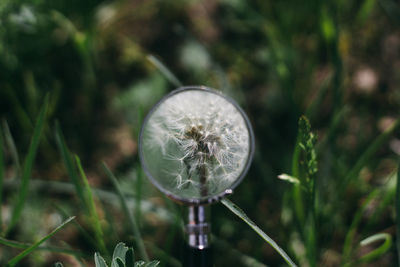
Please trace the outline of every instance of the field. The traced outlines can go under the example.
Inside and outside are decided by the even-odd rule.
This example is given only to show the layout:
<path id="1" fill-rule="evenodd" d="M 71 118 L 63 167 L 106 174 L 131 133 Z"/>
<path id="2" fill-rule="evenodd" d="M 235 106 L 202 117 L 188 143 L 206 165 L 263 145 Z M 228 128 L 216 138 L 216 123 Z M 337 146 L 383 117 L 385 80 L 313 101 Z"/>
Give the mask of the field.
<path id="1" fill-rule="evenodd" d="M 211 205 L 212 240 L 215 266 L 287 266 L 286 262 L 261 233 L 255 231 L 226 207 L 234 203 L 265 233 L 275 241 L 298 266 L 400 266 L 400 185 L 397 174 L 400 154 L 400 4 L 393 0 L 262 1 L 194 0 L 122 0 L 116 1 L 0 0 L 0 266 L 53 266 L 58 262 L 66 266 L 95 266 L 95 251 L 109 262 L 116 246 L 120 241 L 133 248 L 136 260 L 160 261 L 160 266 L 181 266 L 182 250 L 184 244 L 183 223 L 188 208 L 169 200 L 152 185 L 142 170 L 138 154 L 138 138 L 143 120 L 154 104 L 171 91 L 183 85 L 202 85 L 217 89 L 238 102 L 248 116 L 255 133 L 255 154 L 248 173 L 229 200 Z"/>

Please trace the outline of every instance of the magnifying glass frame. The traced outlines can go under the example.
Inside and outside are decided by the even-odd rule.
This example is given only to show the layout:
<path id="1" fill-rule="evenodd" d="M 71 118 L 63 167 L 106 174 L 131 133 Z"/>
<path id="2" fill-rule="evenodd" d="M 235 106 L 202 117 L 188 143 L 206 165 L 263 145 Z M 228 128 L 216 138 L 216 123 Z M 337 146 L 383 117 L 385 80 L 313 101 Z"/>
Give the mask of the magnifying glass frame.
<path id="1" fill-rule="evenodd" d="M 156 103 L 144 119 L 141 129 L 139 139 L 139 157 L 144 171 L 154 185 L 163 193 L 173 200 L 179 203 L 191 206 L 210 204 L 218 201 L 228 194 L 232 194 L 235 187 L 242 181 L 248 170 L 253 157 L 255 144 L 254 143 L 254 133 L 248 118 L 244 111 L 242 109 L 234 100 L 211 88 L 203 86 L 184 86 L 186 87 L 181 87 L 169 93 Z M 183 92 L 187 92 L 189 91 L 200 91 L 210 93 L 223 98 L 233 105 L 240 114 L 245 122 L 249 138 L 249 150 L 247 160 L 242 171 L 235 181 L 227 188 L 221 192 L 215 195 L 199 198 L 185 198 L 170 192 L 161 185 L 156 178 L 154 178 L 151 172 L 148 168 L 144 156 L 144 150 L 143 137 L 145 129 L 155 111 L 167 100 L 171 97 Z"/>

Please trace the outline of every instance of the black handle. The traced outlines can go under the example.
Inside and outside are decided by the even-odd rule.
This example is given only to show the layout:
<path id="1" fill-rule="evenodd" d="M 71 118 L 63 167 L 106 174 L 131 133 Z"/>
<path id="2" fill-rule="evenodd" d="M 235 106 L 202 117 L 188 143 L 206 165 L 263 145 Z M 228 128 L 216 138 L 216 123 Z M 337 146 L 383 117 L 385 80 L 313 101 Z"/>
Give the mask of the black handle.
<path id="1" fill-rule="evenodd" d="M 199 249 L 191 247 L 187 244 L 185 244 L 183 259 L 183 267 L 213 267 L 213 258 L 212 247 L 208 247 L 203 249 Z"/>

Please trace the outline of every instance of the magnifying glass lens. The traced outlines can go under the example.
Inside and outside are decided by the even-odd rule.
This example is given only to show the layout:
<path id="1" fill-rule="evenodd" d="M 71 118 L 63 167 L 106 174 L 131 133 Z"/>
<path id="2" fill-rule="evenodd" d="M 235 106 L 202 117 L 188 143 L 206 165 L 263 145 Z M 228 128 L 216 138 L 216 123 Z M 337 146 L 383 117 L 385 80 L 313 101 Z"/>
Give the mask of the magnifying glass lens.
<path id="1" fill-rule="evenodd" d="M 197 88 L 193 87 L 182 90 L 178 90 L 161 100 L 148 115 L 144 123 L 141 134 L 140 147 L 141 159 L 146 172 L 154 184 L 162 191 L 173 198 L 189 202 L 200 201 L 217 196 L 234 186 L 235 182 L 240 179 L 247 168 L 252 150 L 251 146 L 252 140 L 251 127 L 246 117 L 239 107 L 231 100 L 212 90 Z"/>

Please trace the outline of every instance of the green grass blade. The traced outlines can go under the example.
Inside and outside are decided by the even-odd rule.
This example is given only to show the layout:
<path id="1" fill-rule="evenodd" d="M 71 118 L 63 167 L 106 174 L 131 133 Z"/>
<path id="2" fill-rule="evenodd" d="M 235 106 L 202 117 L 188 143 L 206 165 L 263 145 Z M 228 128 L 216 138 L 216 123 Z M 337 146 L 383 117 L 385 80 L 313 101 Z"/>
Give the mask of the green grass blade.
<path id="1" fill-rule="evenodd" d="M 359 158 L 354 166 L 349 172 L 347 176 L 346 176 L 344 180 L 345 184 L 357 177 L 360 171 L 367 163 L 379 148 L 380 149 L 393 133 L 396 130 L 400 127 L 400 119 L 397 119 L 393 125 L 387 129 L 375 139 L 375 140 L 366 150 Z M 342 185 L 342 188 L 346 186 Z"/>
<path id="2" fill-rule="evenodd" d="M 350 112 L 350 108 L 348 106 L 344 106 L 334 114 L 332 118 L 326 134 L 322 136 L 316 146 L 317 152 L 318 155 L 325 151 L 328 145 L 334 140 L 339 127 L 349 113 Z"/>
<path id="3" fill-rule="evenodd" d="M 20 99 L 21 98 L 17 96 L 17 90 L 14 88 L 10 86 L 2 86 L 2 93 L 4 93 L 3 98 L 5 95 L 6 99 L 10 102 L 10 107 L 12 107 L 12 114 L 15 114 L 15 118 L 18 123 L 24 131 L 28 131 L 33 128 L 31 127 L 33 126 L 32 122 L 27 113 L 25 109 L 25 106 L 21 103 Z"/>
<path id="4" fill-rule="evenodd" d="M 0 232 L 2 232 L 2 211 L 1 206 L 2 201 L 3 185 L 5 169 L 4 154 L 3 141 L 2 130 L 0 125 Z"/>
<path id="5" fill-rule="evenodd" d="M 76 227 L 76 228 L 90 244 L 95 247 L 97 244 L 96 240 L 94 240 L 90 234 L 89 234 L 76 220 L 71 223 Z M 70 217 L 70 216 L 64 209 L 57 205 L 55 205 L 56 209 L 62 214 L 62 216 L 66 217 Z"/>
<path id="6" fill-rule="evenodd" d="M 396 188 L 397 174 L 397 170 L 392 173 L 386 178 L 385 177 L 386 183 L 385 181 L 383 187 L 381 190 L 381 198 L 378 202 L 376 209 L 372 215 L 368 220 L 365 225 L 366 230 L 367 229 L 373 229 L 375 225 L 379 224 L 378 220 L 382 219 L 389 207 L 390 210 L 393 203 L 393 202 L 396 197 Z"/>
<path id="7" fill-rule="evenodd" d="M 82 257 L 84 256 L 81 252 L 69 249 L 56 247 L 48 246 L 40 246 L 42 247 L 37 247 L 36 250 L 48 251 L 49 252 L 59 253 L 71 255 L 78 257 Z M 13 248 L 20 249 L 26 249 L 32 246 L 34 245 L 32 244 L 28 244 L 19 242 L 12 240 L 7 239 L 0 237 L 0 244 Z"/>
<path id="8" fill-rule="evenodd" d="M 399 162 L 397 173 L 396 195 L 395 199 L 396 219 L 396 241 L 397 251 L 398 263 L 400 266 L 400 164 Z"/>
<path id="9" fill-rule="evenodd" d="M 7 265 L 11 267 L 15 266 L 17 263 L 30 253 L 32 252 L 40 246 L 40 245 L 51 237 L 60 230 L 67 224 L 72 221 L 75 217 L 71 217 L 69 218 L 61 224 L 49 234 L 44 237 L 40 240 L 32 245 L 13 258 L 9 261 L 8 261 Z"/>
<path id="10" fill-rule="evenodd" d="M 379 193 L 379 192 L 378 188 L 370 193 L 363 204 L 358 210 L 355 214 L 352 222 L 346 235 L 343 247 L 342 257 L 342 261 L 347 263 L 350 259 L 351 255 L 353 251 L 352 247 L 356 233 L 358 227 L 361 222 L 362 218 L 362 216 L 370 203 L 373 200 L 377 197 Z"/>
<path id="11" fill-rule="evenodd" d="M 125 213 L 127 214 L 129 222 L 130 223 L 133 230 L 133 234 L 135 235 L 137 243 L 138 248 L 142 258 L 147 262 L 149 258 L 145 249 L 145 246 L 142 238 L 140 232 L 139 228 L 133 216 L 132 212 L 128 207 L 125 197 L 122 192 L 119 184 L 117 179 L 106 165 L 105 163 L 102 163 L 102 166 L 108 177 L 109 177 L 113 184 L 118 194 L 121 204 L 122 207 Z"/>
<path id="12" fill-rule="evenodd" d="M 26 199 L 28 191 L 29 183 L 31 176 L 32 169 L 36 154 L 38 148 L 45 122 L 47 112 L 48 102 L 48 94 L 45 99 L 44 104 L 39 114 L 39 116 L 35 126 L 33 135 L 27 156 L 24 163 L 22 174 L 22 178 L 20 190 L 13 209 L 10 222 L 7 229 L 8 233 L 16 224 L 21 215 Z"/>
<path id="13" fill-rule="evenodd" d="M 386 233 L 379 233 L 362 240 L 360 243 L 361 246 L 365 246 L 370 244 L 374 242 L 383 240 L 384 241 L 382 245 L 370 252 L 365 255 L 362 256 L 358 261 L 358 262 L 365 263 L 372 261 L 378 258 L 384 254 L 391 248 L 392 242 L 392 238 L 390 234 Z"/>
<path id="14" fill-rule="evenodd" d="M 17 149 L 13 138 L 7 122 L 6 120 L 3 120 L 2 123 L 4 134 L 4 140 L 6 147 L 7 145 L 8 150 L 10 153 L 12 158 L 15 165 L 16 171 L 16 177 L 19 177 L 21 172 L 21 166 L 19 157 Z"/>
<path id="15" fill-rule="evenodd" d="M 56 131 L 55 129 L 56 133 L 55 133 L 57 145 L 61 154 L 65 167 L 70 178 L 75 187 L 78 197 L 82 203 L 85 203 L 82 185 L 79 178 L 79 174 L 77 172 L 70 152 L 65 142 L 65 140 L 62 133 L 61 128 L 58 122 L 56 122 L 56 127 L 55 125 Z"/>
<path id="16" fill-rule="evenodd" d="M 165 66 L 162 62 L 152 55 L 148 55 L 147 58 L 166 78 L 170 83 L 177 87 L 181 87 L 182 85 L 182 84 L 176 76 Z"/>
<path id="17" fill-rule="evenodd" d="M 93 228 L 94 233 L 96 241 L 98 242 L 99 250 L 103 253 L 107 255 L 107 251 L 105 246 L 104 237 L 99 218 L 96 209 L 92 192 L 85 173 L 82 167 L 79 157 L 75 155 L 75 157 L 76 163 L 82 179 L 84 187 L 85 201 L 90 217 L 91 221 L 91 225 Z"/>
<path id="18" fill-rule="evenodd" d="M 171 215 L 171 226 L 169 229 L 168 234 L 165 239 L 163 247 L 164 252 L 163 256 L 166 255 L 171 254 L 175 249 L 174 243 L 176 239 L 177 233 L 181 231 L 181 221 L 182 215 L 180 211 L 177 207 L 175 203 L 169 198 L 162 194 L 162 197 L 167 208 Z M 163 258 L 159 259 L 163 261 L 164 262 Z M 140 171 L 143 172 L 143 170 Z"/>
<path id="19" fill-rule="evenodd" d="M 348 262 L 342 266 L 345 267 L 349 267 L 362 265 L 363 266 L 368 263 L 377 259 L 389 251 L 392 245 L 392 237 L 390 234 L 386 233 L 380 233 L 373 235 L 361 241 L 360 244 L 361 247 L 366 246 L 372 243 L 379 241 L 384 241 L 380 246 L 376 248 L 364 255 L 357 259 L 353 261 Z"/>
<path id="20" fill-rule="evenodd" d="M 140 227 L 142 224 L 142 213 L 141 206 L 142 208 L 141 202 L 142 204 L 142 191 L 143 187 L 144 173 L 141 167 L 138 167 L 137 170 L 137 177 L 135 183 L 135 199 L 136 203 L 135 207 L 134 216 L 136 220 L 137 225 Z"/>
<path id="21" fill-rule="evenodd" d="M 317 93 L 316 97 L 315 97 L 307 108 L 304 115 L 312 121 L 315 117 L 320 111 L 323 104 L 323 102 L 326 96 L 329 91 L 332 78 L 332 75 L 329 75 L 328 77 L 323 80 L 321 85 Z"/>
<path id="22" fill-rule="evenodd" d="M 290 258 L 285 251 L 278 246 L 277 243 L 264 232 L 246 215 L 243 210 L 242 210 L 232 202 L 226 198 L 225 198 L 221 201 L 223 205 L 224 205 L 232 212 L 236 215 L 246 223 L 261 237 L 269 244 L 282 256 L 289 266 L 296 266 L 296 265 Z"/>

